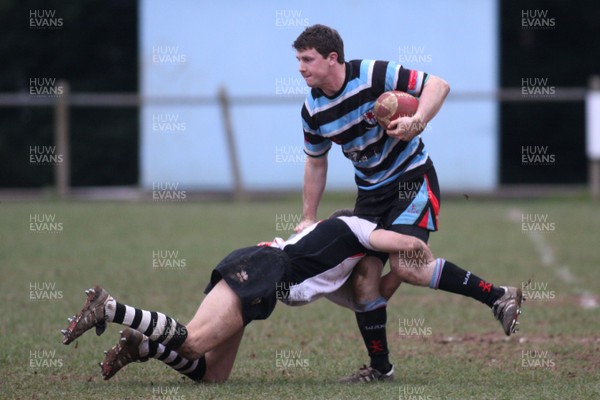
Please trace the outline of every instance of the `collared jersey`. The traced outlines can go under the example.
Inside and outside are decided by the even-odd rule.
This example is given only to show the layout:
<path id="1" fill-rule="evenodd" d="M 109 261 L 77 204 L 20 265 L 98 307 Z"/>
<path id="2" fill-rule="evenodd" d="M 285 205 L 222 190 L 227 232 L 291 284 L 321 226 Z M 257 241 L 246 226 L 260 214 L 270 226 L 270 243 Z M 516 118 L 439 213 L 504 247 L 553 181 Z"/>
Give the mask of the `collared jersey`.
<path id="1" fill-rule="evenodd" d="M 287 255 L 291 262 L 286 275 L 285 281 L 280 283 L 278 299 L 289 305 L 297 306 L 306 304 L 336 291 L 346 282 L 357 263 L 366 255 L 366 250 L 373 250 L 368 238 L 375 228 L 375 224 L 366 220 L 352 216 L 325 220 L 308 227 L 300 233 L 285 241 L 278 238 L 268 245 L 282 249 Z"/>
<path id="2" fill-rule="evenodd" d="M 345 156 L 352 161 L 355 169 L 355 180 L 358 187 L 364 190 L 373 190 L 391 183 L 407 172 L 413 171 L 430 163 L 429 158 L 419 135 L 407 142 L 388 136 L 383 128 L 376 121 L 373 110 L 376 99 L 384 92 L 392 90 L 400 90 L 419 98 L 428 76 L 425 72 L 403 68 L 400 64 L 391 61 L 353 60 L 346 63 L 346 77 L 342 89 L 332 97 L 328 97 L 319 89 L 312 89 L 301 110 L 304 134 L 304 150 L 307 155 L 313 157 L 323 156 L 330 150 L 332 142 L 340 145 Z"/>

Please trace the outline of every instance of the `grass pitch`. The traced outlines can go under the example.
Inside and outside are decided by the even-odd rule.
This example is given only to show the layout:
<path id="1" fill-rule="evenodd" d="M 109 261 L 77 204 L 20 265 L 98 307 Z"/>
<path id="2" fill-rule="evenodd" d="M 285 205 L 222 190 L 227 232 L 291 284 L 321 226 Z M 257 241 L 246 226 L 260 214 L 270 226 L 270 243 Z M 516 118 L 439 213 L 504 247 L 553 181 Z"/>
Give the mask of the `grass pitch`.
<path id="1" fill-rule="evenodd" d="M 66 318 L 79 311 L 84 301 L 83 289 L 101 283 L 120 301 L 148 309 L 159 309 L 187 323 L 201 301 L 211 268 L 232 249 L 281 236 L 286 238 L 302 212 L 299 198 L 258 203 L 159 203 L 1 202 L 0 207 L 0 250 L 2 321 L 0 328 L 1 398 L 38 399 L 193 399 L 198 398 L 271 399 L 600 399 L 600 361 L 598 251 L 600 216 L 598 205 L 583 199 L 555 199 L 531 201 L 449 200 L 443 202 L 439 232 L 431 236 L 433 255 L 446 258 L 496 284 L 522 286 L 529 297 L 521 317 L 521 332 L 507 339 L 487 307 L 463 296 L 403 285 L 388 305 L 388 335 L 396 381 L 387 384 L 343 386 L 337 380 L 368 361 L 353 314 L 324 300 L 297 309 L 279 305 L 270 319 L 249 324 L 230 381 L 216 385 L 195 385 L 158 361 L 129 365 L 110 381 L 103 382 L 97 363 L 103 359 L 102 351 L 116 343 L 119 327 L 112 324 L 100 338 L 89 332 L 68 347 L 61 344 L 60 329 L 67 327 Z M 321 205 L 321 215 L 353 204 L 352 197 L 331 196 Z"/>

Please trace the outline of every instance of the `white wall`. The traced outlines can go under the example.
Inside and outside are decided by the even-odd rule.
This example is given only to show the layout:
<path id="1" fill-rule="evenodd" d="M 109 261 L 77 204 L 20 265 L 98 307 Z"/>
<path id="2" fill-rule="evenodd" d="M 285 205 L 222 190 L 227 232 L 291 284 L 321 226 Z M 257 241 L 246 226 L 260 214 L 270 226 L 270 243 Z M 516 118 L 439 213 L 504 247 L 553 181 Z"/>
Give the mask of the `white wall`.
<path id="1" fill-rule="evenodd" d="M 142 0 L 140 4 L 140 59 L 141 95 L 192 96 L 215 96 L 220 86 L 225 86 L 232 96 L 247 95 L 276 96 L 283 99 L 290 93 L 305 94 L 307 90 L 297 70 L 297 64 L 291 44 L 305 26 L 320 23 L 336 27 L 345 41 L 346 59 L 363 58 L 402 61 L 406 67 L 420 69 L 447 79 L 454 93 L 471 90 L 493 91 L 497 84 L 497 6 L 495 1 L 470 0 L 411 2 L 392 0 L 368 1 L 364 0 L 296 1 L 230 1 L 216 2 L 185 0 L 172 1 Z M 152 187 L 153 182 L 176 182 L 187 188 L 229 188 L 232 181 L 228 163 L 220 111 L 216 106 L 148 106 L 141 110 L 141 183 L 143 187 Z M 493 101 L 454 101 L 450 98 L 424 134 L 425 143 L 436 165 L 443 190 L 489 190 L 497 185 L 497 107 Z M 244 183 L 251 188 L 301 188 L 303 171 L 301 151 L 303 140 L 299 114 L 303 99 L 294 104 L 233 106 L 232 113 Z M 329 188 L 354 189 L 353 168 L 335 147 L 330 154 Z M 170 123 L 171 132 L 164 131 Z"/>

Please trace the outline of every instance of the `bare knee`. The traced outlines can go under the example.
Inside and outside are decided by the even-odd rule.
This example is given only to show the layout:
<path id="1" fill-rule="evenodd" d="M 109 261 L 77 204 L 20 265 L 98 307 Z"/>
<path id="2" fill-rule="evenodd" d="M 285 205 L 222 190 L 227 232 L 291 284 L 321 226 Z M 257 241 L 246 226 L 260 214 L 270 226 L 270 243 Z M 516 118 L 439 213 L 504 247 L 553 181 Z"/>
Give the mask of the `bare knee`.
<path id="1" fill-rule="evenodd" d="M 404 250 L 404 252 L 409 254 L 410 257 L 414 258 L 427 259 L 432 257 L 431 251 L 429 247 L 426 243 L 419 239 L 415 237 L 411 237 L 411 240 L 407 240 Z"/>
<path id="2" fill-rule="evenodd" d="M 426 286 L 429 282 L 435 262 L 430 251 L 421 252 L 422 248 L 417 248 L 417 253 L 398 253 L 395 257 L 390 260 L 392 272 L 399 280 L 413 285 Z"/>
<path id="3" fill-rule="evenodd" d="M 221 383 L 227 381 L 230 375 L 230 370 L 229 372 L 211 371 L 207 369 L 206 373 L 205 374 L 202 379 L 202 382 L 209 383 Z"/>

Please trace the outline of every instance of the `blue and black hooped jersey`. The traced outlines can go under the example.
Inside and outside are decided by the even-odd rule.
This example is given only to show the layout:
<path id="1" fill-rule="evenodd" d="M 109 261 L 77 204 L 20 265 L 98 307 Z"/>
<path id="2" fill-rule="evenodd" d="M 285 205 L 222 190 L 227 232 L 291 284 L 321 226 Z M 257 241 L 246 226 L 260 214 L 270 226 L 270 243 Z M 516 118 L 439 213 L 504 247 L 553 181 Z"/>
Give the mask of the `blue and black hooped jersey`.
<path id="1" fill-rule="evenodd" d="M 355 180 L 358 187 L 363 190 L 373 190 L 394 182 L 402 175 L 431 163 L 419 135 L 407 142 L 388 136 L 383 128 L 378 125 L 373 112 L 375 101 L 382 93 L 392 90 L 400 90 L 419 98 L 428 75 L 421 71 L 406 69 L 393 61 L 353 60 L 346 63 L 346 78 L 342 89 L 332 97 L 328 97 L 319 89 L 312 89 L 302 108 L 305 150 L 307 155 L 313 157 L 323 156 L 330 150 L 332 142 L 341 145 L 344 155 L 351 160 L 355 168 Z"/>

